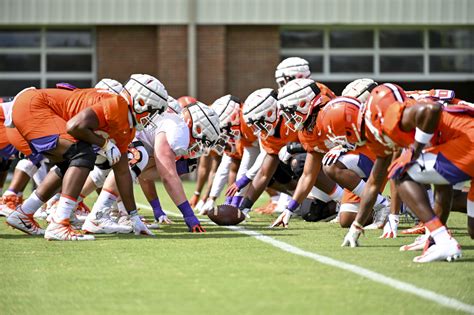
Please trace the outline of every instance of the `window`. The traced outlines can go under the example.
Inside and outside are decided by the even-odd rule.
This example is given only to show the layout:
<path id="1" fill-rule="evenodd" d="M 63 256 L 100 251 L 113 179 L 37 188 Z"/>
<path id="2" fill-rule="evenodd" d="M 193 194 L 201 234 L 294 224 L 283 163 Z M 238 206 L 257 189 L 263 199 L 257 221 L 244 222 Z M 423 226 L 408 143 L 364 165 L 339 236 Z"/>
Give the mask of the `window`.
<path id="1" fill-rule="evenodd" d="M 373 48 L 373 31 L 368 31 L 364 30 L 360 31 L 344 30 L 339 30 L 335 31 L 330 31 L 330 48 Z"/>
<path id="2" fill-rule="evenodd" d="M 22 89 L 31 86 L 40 88 L 53 87 L 59 82 L 67 82 L 79 87 L 91 87 L 96 80 L 95 49 L 94 31 L 90 28 L 68 29 L 43 28 L 35 29 L 0 29 L 0 96 L 14 96 Z"/>
<path id="3" fill-rule="evenodd" d="M 294 27 L 288 30 L 283 28 L 281 32 L 281 58 L 298 56 L 309 61 L 311 70 L 315 78 L 321 81 L 346 81 L 366 76 L 382 81 L 419 80 L 462 81 L 474 79 L 474 28 L 470 27 L 460 28 L 392 28 L 384 27 L 369 29 L 356 26 L 352 28 L 344 27 L 333 27 L 296 30 Z"/>

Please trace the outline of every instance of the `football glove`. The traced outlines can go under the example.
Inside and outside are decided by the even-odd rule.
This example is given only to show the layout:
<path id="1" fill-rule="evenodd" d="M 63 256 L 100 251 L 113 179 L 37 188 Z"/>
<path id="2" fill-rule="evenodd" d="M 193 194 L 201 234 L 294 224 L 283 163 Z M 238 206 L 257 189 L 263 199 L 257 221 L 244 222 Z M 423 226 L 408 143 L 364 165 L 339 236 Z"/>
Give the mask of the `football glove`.
<path id="1" fill-rule="evenodd" d="M 347 152 L 347 149 L 340 145 L 338 145 L 325 154 L 322 160 L 323 165 L 328 166 L 333 164 L 336 163 L 340 156 Z"/>
<path id="2" fill-rule="evenodd" d="M 399 215 L 393 214 L 388 214 L 388 219 L 384 226 L 383 233 L 380 237 L 381 238 L 395 238 L 397 237 L 397 233 L 399 221 Z"/>
<path id="3" fill-rule="evenodd" d="M 131 212 L 130 216 L 130 220 L 132 224 L 132 228 L 134 232 L 135 235 L 139 235 L 141 234 L 154 236 L 154 234 L 148 229 L 139 216 L 136 210 Z"/>
<path id="4" fill-rule="evenodd" d="M 341 247 L 347 246 L 354 247 L 358 247 L 359 245 L 358 239 L 363 232 L 363 228 L 361 225 L 354 221 L 352 224 L 341 245 Z"/>
<path id="5" fill-rule="evenodd" d="M 270 227 L 273 228 L 281 225 L 283 228 L 287 228 L 292 215 L 294 213 L 287 209 L 285 209 L 280 215 L 273 223 Z"/>
<path id="6" fill-rule="evenodd" d="M 111 141 L 109 139 L 105 139 L 105 143 L 99 151 L 100 154 L 106 157 L 110 165 L 113 165 L 117 163 L 120 159 L 121 155 L 120 151 L 116 145 Z"/>

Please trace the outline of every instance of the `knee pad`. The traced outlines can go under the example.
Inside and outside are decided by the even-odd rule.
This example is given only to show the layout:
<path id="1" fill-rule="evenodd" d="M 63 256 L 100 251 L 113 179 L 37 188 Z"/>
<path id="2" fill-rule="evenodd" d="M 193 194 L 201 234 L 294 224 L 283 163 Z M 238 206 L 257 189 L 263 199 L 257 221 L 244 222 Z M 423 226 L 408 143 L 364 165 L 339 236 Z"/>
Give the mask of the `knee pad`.
<path id="1" fill-rule="evenodd" d="M 111 166 L 106 157 L 105 157 L 102 155 L 98 154 L 96 155 L 95 166 L 94 170 L 96 167 L 102 170 L 110 170 L 111 168 Z"/>
<path id="2" fill-rule="evenodd" d="M 38 171 L 34 174 L 33 179 L 37 186 L 42 182 L 48 173 L 48 168 L 47 164 L 43 161 L 39 164 Z"/>
<path id="3" fill-rule="evenodd" d="M 4 172 L 8 171 L 10 166 L 12 162 L 12 160 L 11 159 L 7 159 L 1 158 L 0 161 L 0 172 Z"/>
<path id="4" fill-rule="evenodd" d="M 141 173 L 145 168 L 148 163 L 149 159 L 149 155 L 141 141 L 135 141 L 130 144 L 127 153 L 128 161 L 132 176 L 132 179 L 135 180 Z"/>
<path id="5" fill-rule="evenodd" d="M 66 152 L 63 156 L 65 159 L 69 161 L 69 166 L 82 167 L 89 169 L 89 170 L 93 170 L 96 158 L 96 154 L 93 150 L 92 146 L 88 143 L 82 141 L 78 141 L 72 145 Z"/>
<path id="6" fill-rule="evenodd" d="M 89 175 L 91 179 L 94 183 L 97 188 L 102 188 L 107 177 L 111 170 L 111 168 L 107 169 L 102 169 L 96 165 Z"/>
<path id="7" fill-rule="evenodd" d="M 34 174 L 38 171 L 38 167 L 37 166 L 33 164 L 33 162 L 28 159 L 22 159 L 17 163 L 16 168 L 22 171 L 27 174 L 30 178 L 33 178 Z"/>
<path id="8" fill-rule="evenodd" d="M 57 163 L 56 163 L 54 167 L 51 170 L 53 171 L 62 179 L 69 166 L 69 162 L 68 160 Z"/>

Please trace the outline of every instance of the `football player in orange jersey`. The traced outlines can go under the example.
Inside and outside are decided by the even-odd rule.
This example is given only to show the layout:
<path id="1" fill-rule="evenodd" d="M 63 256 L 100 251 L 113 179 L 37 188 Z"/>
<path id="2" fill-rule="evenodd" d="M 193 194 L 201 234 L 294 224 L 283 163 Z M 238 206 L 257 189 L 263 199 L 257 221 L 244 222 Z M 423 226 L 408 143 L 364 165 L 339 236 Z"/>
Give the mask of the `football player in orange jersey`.
<path id="1" fill-rule="evenodd" d="M 474 178 L 474 155 L 470 152 L 474 138 L 472 131 L 474 126 L 473 111 L 469 106 L 458 106 L 446 107 L 439 103 L 430 101 L 417 101 L 407 98 L 403 89 L 394 84 L 385 83 L 373 90 L 365 108 L 361 112 L 365 126 L 365 133 L 387 149 L 399 147 L 406 148 L 401 157 L 394 161 L 389 169 L 390 159 L 382 159 L 374 166 L 378 171 L 374 177 L 372 188 L 381 182 L 379 178 L 385 178 L 388 172 L 390 177 L 397 180 L 397 187 L 402 200 L 409 206 L 425 225 L 434 241 L 434 245 L 427 248 L 422 255 L 414 258 L 414 262 L 429 262 L 439 260 L 454 260 L 461 256 L 460 246 L 449 234 L 443 223 L 435 213 L 442 213 L 442 210 L 433 211 L 426 194 L 426 190 L 423 184 L 434 184 L 436 191 L 435 208 L 450 208 L 452 187 L 456 183 Z M 362 230 L 357 221 L 363 221 L 367 215 L 366 210 L 373 200 L 369 186 L 364 192 L 358 217 L 344 239 L 346 243 L 356 242 Z M 468 206 L 472 198 L 470 192 Z"/>
<path id="2" fill-rule="evenodd" d="M 167 112 L 153 119 L 154 128 L 147 128 L 137 133 L 135 141 L 141 142 L 145 150 L 138 158 L 141 162 L 135 166 L 141 169 L 134 174 L 139 180 L 144 193 L 153 209 L 155 219 L 159 222 L 171 223 L 162 209 L 158 197 L 155 186 L 155 181 L 160 177 L 169 195 L 182 214 L 190 232 L 206 232 L 194 214 L 187 200 L 179 175 L 189 172 L 188 160 L 197 158 L 203 151 L 211 148 L 219 137 L 218 117 L 213 109 L 199 102 L 195 102 L 188 105 L 183 111 L 183 117 L 173 112 Z M 109 233 L 109 227 L 102 224 L 102 218 L 106 217 L 108 209 L 118 198 L 118 193 L 113 176 L 109 174 L 99 198 L 94 206 L 83 227 L 87 231 L 93 233 Z"/>
<path id="3" fill-rule="evenodd" d="M 325 90 L 325 86 L 309 79 L 296 79 L 287 84 L 280 90 L 278 103 L 280 110 L 285 118 L 289 128 L 293 128 L 298 131 L 298 139 L 308 153 L 304 166 L 303 173 L 298 182 L 298 185 L 287 208 L 272 225 L 286 227 L 294 211 L 307 196 L 315 184 L 320 185 L 316 180 L 321 180 L 323 173 L 321 171 L 324 154 L 336 146 L 340 144 L 339 138 L 332 137 L 331 130 L 324 129 L 317 121 L 321 119 L 322 112 L 327 106 L 332 107 L 341 102 L 349 102 L 355 107 L 360 106 L 360 102 L 352 98 L 330 98 Z M 364 182 L 359 175 L 352 171 L 346 169 L 345 175 L 341 177 L 338 184 L 349 189 L 356 194 L 360 192 L 364 186 Z M 380 208 L 386 208 L 388 204 L 384 197 L 380 196 L 377 205 Z M 341 125 L 340 128 L 353 130 L 352 126 Z M 357 134 L 353 132 L 350 137 L 357 140 Z M 371 159 L 364 155 L 369 163 Z M 330 188 L 334 188 L 334 182 Z"/>
<path id="4" fill-rule="evenodd" d="M 36 191 L 13 213 L 7 219 L 8 224 L 29 234 L 45 234 L 45 239 L 68 240 L 93 240 L 93 236 L 86 236 L 76 232 L 70 227 L 69 218 L 72 210 L 75 209 L 80 191 L 96 159 L 93 145 L 100 148 L 99 153 L 105 156 L 115 171 L 118 186 L 127 209 L 131 214 L 135 232 L 150 233 L 138 217 L 133 195 L 133 189 L 126 155 L 122 155 L 127 149 L 134 136 L 136 128 L 148 123 L 150 116 L 163 112 L 167 107 L 167 93 L 163 85 L 154 77 L 147 75 L 132 75 L 120 95 L 111 94 L 103 90 L 91 89 L 69 91 L 58 89 L 29 89 L 20 93 L 15 100 L 12 113 L 13 123 L 23 137 L 27 140 L 34 151 L 43 154 L 56 164 L 55 171 L 50 173 Z M 62 188 L 58 208 L 45 232 L 38 227 L 32 216 L 34 211 L 54 194 L 61 185 L 62 181 Z"/>

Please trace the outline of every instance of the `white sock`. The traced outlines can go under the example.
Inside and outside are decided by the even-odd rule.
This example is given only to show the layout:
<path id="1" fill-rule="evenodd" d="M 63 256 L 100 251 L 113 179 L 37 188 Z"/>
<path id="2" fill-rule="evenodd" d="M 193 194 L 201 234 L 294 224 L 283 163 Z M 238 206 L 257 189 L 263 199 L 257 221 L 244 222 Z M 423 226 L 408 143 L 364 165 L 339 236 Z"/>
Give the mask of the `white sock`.
<path id="1" fill-rule="evenodd" d="M 96 202 L 95 202 L 91 211 L 91 215 L 95 218 L 98 212 L 100 212 L 105 209 L 107 208 L 111 208 L 116 201 L 118 196 L 104 189 L 102 189 Z"/>
<path id="2" fill-rule="evenodd" d="M 352 191 L 354 194 L 360 197 L 361 197 L 365 186 L 365 181 L 361 180 L 358 184 Z"/>
<path id="3" fill-rule="evenodd" d="M 24 202 L 22 206 L 22 211 L 26 214 L 32 214 L 36 212 L 44 203 L 44 202 L 40 200 L 36 193 L 36 191 L 33 191 L 31 195 Z"/>
<path id="4" fill-rule="evenodd" d="M 343 189 L 338 185 L 336 185 L 336 187 L 334 191 L 330 194 L 329 195 L 329 196 L 332 200 L 340 202 L 342 199 L 343 193 Z"/>
<path id="5" fill-rule="evenodd" d="M 56 211 L 53 215 L 54 221 L 56 222 L 60 222 L 66 219 L 70 219 L 71 214 L 75 209 L 77 205 L 77 200 L 73 198 L 66 195 L 61 194 L 58 205 Z"/>
<path id="6" fill-rule="evenodd" d="M 439 244 L 448 242 L 452 240 L 452 239 L 447 230 L 445 226 L 442 226 L 430 233 L 434 240 L 436 244 Z"/>

